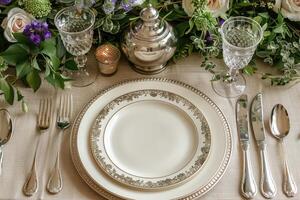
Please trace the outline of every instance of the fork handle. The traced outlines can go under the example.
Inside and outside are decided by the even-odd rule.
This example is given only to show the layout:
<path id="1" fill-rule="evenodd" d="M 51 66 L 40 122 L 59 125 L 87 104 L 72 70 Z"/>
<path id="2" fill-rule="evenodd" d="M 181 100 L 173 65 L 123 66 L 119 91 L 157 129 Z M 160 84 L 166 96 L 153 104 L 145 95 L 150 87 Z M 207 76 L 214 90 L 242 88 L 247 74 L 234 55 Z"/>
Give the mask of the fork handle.
<path id="1" fill-rule="evenodd" d="M 63 184 L 60 170 L 59 163 L 59 150 L 56 157 L 56 160 L 55 165 L 47 184 L 47 188 L 48 192 L 52 194 L 56 194 L 60 192 L 62 190 Z"/>
<path id="2" fill-rule="evenodd" d="M 60 150 L 61 142 L 63 134 L 63 130 L 61 129 L 58 134 L 58 142 L 57 140 L 58 145 L 57 149 L 58 149 L 57 153 L 54 167 L 51 172 L 47 185 L 47 189 L 49 193 L 53 194 L 57 194 L 58 193 L 62 190 L 63 186 L 63 183 L 60 168 Z"/>

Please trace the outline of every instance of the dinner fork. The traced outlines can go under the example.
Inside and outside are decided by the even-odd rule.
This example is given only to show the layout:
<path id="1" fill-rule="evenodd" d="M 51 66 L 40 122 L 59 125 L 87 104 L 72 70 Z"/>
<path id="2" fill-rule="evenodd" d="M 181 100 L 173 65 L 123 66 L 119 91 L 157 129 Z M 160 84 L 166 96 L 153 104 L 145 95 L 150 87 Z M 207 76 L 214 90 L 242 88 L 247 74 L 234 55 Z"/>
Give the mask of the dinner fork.
<path id="1" fill-rule="evenodd" d="M 37 118 L 37 126 L 40 132 L 40 134 L 44 132 L 49 128 L 51 120 L 51 114 L 52 102 L 50 98 L 45 98 L 40 100 L 38 117 Z M 39 134 L 39 137 L 35 148 L 35 152 L 32 167 L 30 173 L 29 173 L 27 178 L 23 187 L 23 193 L 28 196 L 31 196 L 38 191 L 38 175 L 36 169 L 36 159 L 40 141 L 41 136 Z"/>
<path id="2" fill-rule="evenodd" d="M 57 118 L 57 126 L 60 130 L 60 132 L 58 136 L 59 138 L 59 145 L 56 157 L 55 164 L 47 184 L 47 189 L 49 193 L 56 194 L 60 192 L 62 190 L 63 186 L 62 178 L 59 165 L 60 144 L 61 138 L 65 129 L 67 129 L 70 125 L 71 116 L 73 111 L 73 98 L 71 94 L 67 94 L 69 95 L 62 95 L 60 98 L 59 108 L 59 112 Z"/>

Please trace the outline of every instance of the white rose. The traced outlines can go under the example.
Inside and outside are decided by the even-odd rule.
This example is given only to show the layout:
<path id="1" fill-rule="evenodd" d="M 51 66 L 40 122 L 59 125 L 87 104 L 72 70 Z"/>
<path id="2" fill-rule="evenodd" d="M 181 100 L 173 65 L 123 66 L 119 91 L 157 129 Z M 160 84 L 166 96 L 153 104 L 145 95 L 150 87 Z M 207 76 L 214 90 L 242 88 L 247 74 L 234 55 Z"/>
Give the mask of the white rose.
<path id="1" fill-rule="evenodd" d="M 275 12 L 278 12 L 280 9 L 280 11 L 284 17 L 285 17 L 292 21 L 300 21 L 300 0 L 276 0 L 276 2 L 273 9 L 274 9 Z"/>
<path id="2" fill-rule="evenodd" d="M 192 0 L 182 0 L 182 7 L 184 11 L 185 11 L 187 15 L 191 17 L 193 15 L 194 9 L 195 9 L 193 5 Z"/>
<path id="3" fill-rule="evenodd" d="M 208 0 L 208 5 L 207 5 L 209 10 L 211 11 L 214 17 L 218 17 L 224 15 L 229 9 L 229 0 Z"/>
<path id="4" fill-rule="evenodd" d="M 145 1 L 146 0 L 136 0 L 133 5 L 133 7 L 142 5 Z"/>
<path id="5" fill-rule="evenodd" d="M 13 35 L 13 33 L 18 33 L 23 32 L 24 29 L 26 25 L 30 24 L 33 19 L 34 21 L 34 17 L 23 10 L 19 8 L 12 8 L 8 13 L 7 18 L 4 19 L 1 25 L 4 30 L 5 30 L 4 33 L 5 38 L 10 42 L 16 42 L 16 40 Z"/>
<path id="6" fill-rule="evenodd" d="M 207 8 L 211 11 L 214 17 L 218 17 L 225 14 L 226 12 L 229 8 L 229 0 L 208 0 Z M 188 15 L 188 16 L 192 16 L 193 13 L 195 9 L 193 5 L 192 0 L 182 0 L 182 6 L 184 10 Z"/>

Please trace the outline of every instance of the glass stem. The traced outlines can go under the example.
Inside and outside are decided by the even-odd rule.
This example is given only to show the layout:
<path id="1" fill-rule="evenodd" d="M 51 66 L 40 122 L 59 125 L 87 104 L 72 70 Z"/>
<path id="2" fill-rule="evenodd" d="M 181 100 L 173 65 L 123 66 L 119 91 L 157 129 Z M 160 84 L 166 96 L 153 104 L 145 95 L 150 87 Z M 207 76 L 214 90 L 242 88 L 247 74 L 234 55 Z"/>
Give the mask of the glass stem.
<path id="1" fill-rule="evenodd" d="M 86 55 L 79 55 L 81 56 L 76 56 L 75 59 L 74 59 L 77 64 L 78 68 L 81 69 L 85 68 L 87 62 L 87 58 Z"/>
<path id="2" fill-rule="evenodd" d="M 229 73 L 230 78 L 229 76 L 229 82 L 232 82 L 230 83 L 235 82 L 236 82 L 236 81 L 239 71 L 237 68 L 230 68 Z"/>

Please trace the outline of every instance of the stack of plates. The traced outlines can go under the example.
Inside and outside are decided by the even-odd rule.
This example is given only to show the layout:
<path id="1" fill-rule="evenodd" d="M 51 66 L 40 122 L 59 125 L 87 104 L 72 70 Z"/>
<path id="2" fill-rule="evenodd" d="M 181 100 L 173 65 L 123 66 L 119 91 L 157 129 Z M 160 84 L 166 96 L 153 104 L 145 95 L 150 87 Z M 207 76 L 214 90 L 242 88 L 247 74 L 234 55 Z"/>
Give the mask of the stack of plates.
<path id="1" fill-rule="evenodd" d="M 225 171 L 230 159 L 232 148 L 231 135 L 227 121 L 217 106 L 205 95 L 193 87 L 178 81 L 156 78 L 127 81 L 115 85 L 103 91 L 89 102 L 77 117 L 73 126 L 71 137 L 71 154 L 76 168 L 81 176 L 89 186 L 101 195 L 108 199 L 137 199 L 142 200 L 191 199 L 201 196 L 211 189 L 221 178 Z"/>

